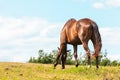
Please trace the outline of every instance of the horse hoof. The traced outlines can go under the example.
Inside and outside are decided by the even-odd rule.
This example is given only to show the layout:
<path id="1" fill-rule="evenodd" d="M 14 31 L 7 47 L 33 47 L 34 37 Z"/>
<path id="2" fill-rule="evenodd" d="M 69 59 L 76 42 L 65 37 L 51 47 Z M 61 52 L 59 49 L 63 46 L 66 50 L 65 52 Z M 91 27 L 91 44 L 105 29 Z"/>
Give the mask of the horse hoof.
<path id="1" fill-rule="evenodd" d="M 62 67 L 62 69 L 65 69 L 65 67 Z"/>
<path id="2" fill-rule="evenodd" d="M 56 65 L 54 63 L 54 69 L 56 69 Z"/>
<path id="3" fill-rule="evenodd" d="M 56 64 L 54 64 L 54 69 L 56 66 Z"/>
<path id="4" fill-rule="evenodd" d="M 79 64 L 74 65 L 77 67 L 78 67 Z"/>
<path id="5" fill-rule="evenodd" d="M 90 68 L 92 66 L 88 65 L 87 68 Z"/>
<path id="6" fill-rule="evenodd" d="M 99 68 L 97 65 L 96 69 L 98 70 Z"/>
<path id="7" fill-rule="evenodd" d="M 54 70 L 56 68 L 57 64 L 55 62 L 54 66 Z"/>

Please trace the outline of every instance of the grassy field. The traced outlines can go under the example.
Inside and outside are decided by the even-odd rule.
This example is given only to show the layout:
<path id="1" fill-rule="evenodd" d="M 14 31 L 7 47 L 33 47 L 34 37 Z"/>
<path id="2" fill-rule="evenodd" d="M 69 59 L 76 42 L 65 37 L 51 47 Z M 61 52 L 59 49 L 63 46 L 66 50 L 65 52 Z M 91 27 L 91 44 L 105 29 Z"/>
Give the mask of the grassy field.
<path id="1" fill-rule="evenodd" d="M 6 63 L 0 62 L 0 80 L 120 80 L 120 66 L 114 67 L 106 67 L 100 66 L 100 69 L 98 70 L 97 71 L 93 65 L 92 68 L 88 69 L 87 68 L 86 66 L 80 66 L 77 68 L 73 67 L 75 66 L 70 66 L 66 65 L 66 69 L 62 70 L 61 67 L 61 65 L 58 65 L 56 69 L 53 69 L 53 65 L 49 64 L 41 64 L 25 63 L 12 63 L 4 62 Z"/>

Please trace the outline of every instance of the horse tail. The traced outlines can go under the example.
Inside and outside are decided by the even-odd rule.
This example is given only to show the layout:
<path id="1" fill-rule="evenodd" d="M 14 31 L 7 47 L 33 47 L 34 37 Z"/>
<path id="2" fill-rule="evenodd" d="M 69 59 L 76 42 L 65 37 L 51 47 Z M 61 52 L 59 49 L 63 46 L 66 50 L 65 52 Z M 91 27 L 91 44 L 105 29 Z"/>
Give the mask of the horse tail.
<path id="1" fill-rule="evenodd" d="M 101 36 L 99 32 L 98 25 L 94 22 L 91 23 L 93 32 L 92 34 L 92 38 L 91 39 L 94 45 L 95 53 L 93 55 L 97 57 L 99 54 L 101 50 L 102 45 Z"/>

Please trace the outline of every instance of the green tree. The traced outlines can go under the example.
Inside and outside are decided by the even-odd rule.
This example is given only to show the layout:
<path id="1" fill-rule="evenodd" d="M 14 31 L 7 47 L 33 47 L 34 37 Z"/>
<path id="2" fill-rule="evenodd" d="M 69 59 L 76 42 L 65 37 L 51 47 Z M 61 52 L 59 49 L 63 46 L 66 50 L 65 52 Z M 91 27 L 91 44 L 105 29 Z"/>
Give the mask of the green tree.
<path id="1" fill-rule="evenodd" d="M 51 54 L 50 52 L 51 55 L 50 55 L 52 59 L 53 63 L 54 62 L 58 53 L 58 50 L 52 50 Z"/>
<path id="2" fill-rule="evenodd" d="M 28 62 L 31 63 L 33 62 L 33 58 L 31 56 Z"/>
<path id="3" fill-rule="evenodd" d="M 113 66 L 116 66 L 120 63 L 116 60 L 115 60 L 111 62 L 112 67 Z"/>
<path id="4" fill-rule="evenodd" d="M 37 59 L 36 60 L 34 56 L 32 59 L 32 61 L 33 63 L 37 63 L 38 62 Z"/>
<path id="5" fill-rule="evenodd" d="M 39 53 L 38 59 L 37 59 L 39 63 L 45 63 L 43 64 L 53 63 L 55 61 L 57 53 L 58 53 L 58 50 L 51 50 L 53 51 L 49 53 L 45 53 L 43 50 L 39 50 L 38 55 Z"/>
<path id="6" fill-rule="evenodd" d="M 100 65 L 104 66 L 108 66 L 112 64 L 111 63 L 110 59 L 107 58 L 107 55 L 108 53 L 106 49 L 105 52 L 101 52 L 102 56 L 101 54 L 101 58 Z"/>
<path id="7" fill-rule="evenodd" d="M 40 63 L 42 62 L 42 58 L 43 58 L 45 54 L 43 50 L 39 50 L 38 53 L 38 55 L 37 62 Z"/>
<path id="8" fill-rule="evenodd" d="M 81 65 L 86 65 L 87 63 L 88 57 L 86 53 L 82 56 L 81 55 L 82 60 L 81 58 Z"/>
<path id="9" fill-rule="evenodd" d="M 75 61 L 73 61 L 71 52 L 67 52 L 67 55 L 66 64 L 71 65 L 75 63 Z"/>
<path id="10" fill-rule="evenodd" d="M 51 50 L 53 51 L 49 53 L 45 53 L 41 48 L 38 52 L 38 57 L 37 58 L 33 57 L 30 57 L 29 61 L 27 62 L 37 63 L 50 64 L 55 62 L 56 58 L 57 55 L 59 50 Z M 99 58 L 99 64 L 103 66 L 109 66 L 110 65 L 115 66 L 120 65 L 120 61 L 119 63 L 117 60 L 115 60 L 111 62 L 112 61 L 108 58 L 107 57 L 107 53 L 108 55 L 107 50 L 104 51 L 106 52 L 101 53 L 103 52 L 100 53 Z M 78 63 L 79 61 L 81 65 L 86 65 L 87 63 L 88 58 L 86 54 L 85 53 L 82 57 L 82 52 L 79 56 L 80 59 L 78 59 Z M 73 58 L 73 54 L 72 56 L 71 52 L 67 52 L 66 64 L 67 64 L 71 65 L 75 63 L 75 60 L 71 59 Z M 95 60 L 96 61 L 95 59 L 92 60 L 91 58 L 91 62 L 93 66 L 94 65 L 96 64 Z M 61 60 L 59 60 L 59 63 L 61 63 Z"/>
<path id="11" fill-rule="evenodd" d="M 103 58 L 100 64 L 100 65 L 105 66 L 110 66 L 111 64 L 111 63 L 110 59 L 106 58 L 104 60 Z"/>

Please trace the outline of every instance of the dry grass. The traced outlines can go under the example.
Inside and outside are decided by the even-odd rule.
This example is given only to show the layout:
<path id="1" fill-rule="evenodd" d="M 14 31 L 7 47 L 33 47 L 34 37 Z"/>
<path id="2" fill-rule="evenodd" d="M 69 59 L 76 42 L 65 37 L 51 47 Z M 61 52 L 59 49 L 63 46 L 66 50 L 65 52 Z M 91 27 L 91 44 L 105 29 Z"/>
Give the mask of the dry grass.
<path id="1" fill-rule="evenodd" d="M 119 66 L 115 67 L 103 67 L 101 66 L 99 70 L 96 70 L 94 66 L 90 69 L 87 69 L 86 66 L 80 66 L 77 68 L 76 68 L 73 66 L 68 66 L 67 64 L 66 69 L 62 70 L 60 65 L 58 65 L 56 69 L 53 69 L 53 65 L 51 64 L 41 64 L 25 63 L 2 63 L 1 61 L 0 66 L 0 80 L 120 80 L 120 68 Z"/>

